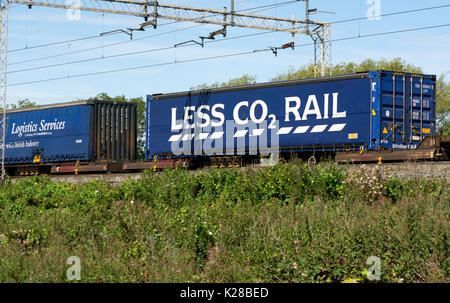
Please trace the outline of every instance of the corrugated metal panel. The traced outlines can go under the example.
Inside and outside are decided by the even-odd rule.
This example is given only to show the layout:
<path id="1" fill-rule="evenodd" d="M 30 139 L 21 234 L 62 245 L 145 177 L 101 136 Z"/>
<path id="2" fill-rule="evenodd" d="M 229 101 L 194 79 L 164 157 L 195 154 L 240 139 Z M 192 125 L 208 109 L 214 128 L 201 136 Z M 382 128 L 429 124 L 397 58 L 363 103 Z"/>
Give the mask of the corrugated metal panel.
<path id="1" fill-rule="evenodd" d="M 129 137 L 130 147 L 130 159 L 136 159 L 137 153 L 137 128 L 136 130 L 137 124 L 137 110 L 136 106 L 130 108 L 130 123 L 126 125 L 129 125 L 129 132 L 127 132 L 131 135 Z"/>
<path id="2" fill-rule="evenodd" d="M 136 141 L 136 105 L 132 103 L 106 102 L 96 102 L 95 105 L 97 113 L 96 138 L 96 155 L 99 160 L 115 161 L 136 160 L 136 145 L 132 143 Z"/>
<path id="3" fill-rule="evenodd" d="M 130 159 L 130 137 L 129 128 L 131 117 L 131 112 L 129 108 L 128 107 L 124 109 L 125 125 L 124 123 L 125 128 L 124 137 L 124 142 L 125 152 L 124 150 L 125 155 L 125 159 Z"/>

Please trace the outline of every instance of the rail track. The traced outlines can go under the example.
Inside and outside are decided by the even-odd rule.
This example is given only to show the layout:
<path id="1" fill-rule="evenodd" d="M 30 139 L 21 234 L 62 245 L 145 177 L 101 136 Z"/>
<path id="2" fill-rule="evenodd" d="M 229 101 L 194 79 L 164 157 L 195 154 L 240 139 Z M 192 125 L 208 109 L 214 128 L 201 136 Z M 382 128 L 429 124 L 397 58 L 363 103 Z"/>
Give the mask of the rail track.
<path id="1" fill-rule="evenodd" d="M 339 164 L 340 166 L 345 167 L 350 174 L 363 170 L 377 167 L 381 168 L 381 172 L 388 177 L 394 176 L 402 178 L 422 177 L 426 178 L 433 177 L 440 177 L 450 179 L 450 161 L 443 161 L 439 162 L 407 162 L 397 163 L 369 164 Z M 74 184 L 81 184 L 96 180 L 103 181 L 115 185 L 119 184 L 129 179 L 135 180 L 140 178 L 144 173 L 128 172 L 116 173 L 104 172 L 106 173 L 72 174 L 68 174 L 50 175 L 50 179 L 56 182 L 68 182 Z M 11 182 L 14 183 L 19 180 L 30 177 L 28 176 L 11 176 Z M 249 169 L 257 169 L 262 167 L 240 167 L 238 168 L 233 168 L 242 170 Z M 201 171 L 207 170 L 211 168 L 202 168 L 204 169 L 190 170 L 191 173 L 197 173 Z"/>

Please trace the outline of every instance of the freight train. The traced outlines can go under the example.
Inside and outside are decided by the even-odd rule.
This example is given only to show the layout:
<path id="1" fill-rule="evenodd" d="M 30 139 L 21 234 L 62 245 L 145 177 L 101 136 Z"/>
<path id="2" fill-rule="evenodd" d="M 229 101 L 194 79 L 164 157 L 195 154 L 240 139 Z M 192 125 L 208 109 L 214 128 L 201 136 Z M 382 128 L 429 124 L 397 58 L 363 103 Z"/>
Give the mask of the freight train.
<path id="1" fill-rule="evenodd" d="M 8 174 L 15 175 L 97 172 L 121 172 L 179 166 L 193 168 L 203 167 L 258 166 L 283 158 L 297 157 L 313 159 L 327 155 L 339 162 L 370 162 L 420 160 L 449 160 L 450 138 L 436 135 L 436 76 L 393 72 L 380 70 L 339 76 L 278 82 L 166 94 L 147 95 L 145 146 L 145 160 L 137 160 L 137 132 L 136 105 L 131 103 L 88 101 L 64 103 L 7 111 L 6 145 L 5 162 Z"/>

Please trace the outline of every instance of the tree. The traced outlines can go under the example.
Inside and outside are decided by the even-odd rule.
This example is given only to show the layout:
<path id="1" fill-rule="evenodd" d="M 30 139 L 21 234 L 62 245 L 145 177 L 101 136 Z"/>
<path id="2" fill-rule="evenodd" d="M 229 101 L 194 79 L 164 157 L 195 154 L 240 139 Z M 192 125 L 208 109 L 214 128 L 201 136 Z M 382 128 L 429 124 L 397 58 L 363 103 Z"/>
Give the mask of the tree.
<path id="1" fill-rule="evenodd" d="M 444 135 L 450 135 L 450 82 L 445 81 L 445 77 L 450 73 L 448 72 L 439 76 L 437 80 L 436 90 L 437 90 L 436 96 L 437 102 L 437 127 L 442 130 Z"/>
<path id="2" fill-rule="evenodd" d="M 16 104 L 12 104 L 7 107 L 8 109 L 8 107 L 12 109 L 23 108 L 27 108 L 36 106 L 36 103 L 31 101 L 28 99 L 22 99 L 24 100 L 19 100 L 17 106 Z"/>
<path id="3" fill-rule="evenodd" d="M 138 159 L 145 159 L 145 140 L 146 118 L 146 103 L 142 97 L 137 98 L 133 98 L 127 99 L 124 95 L 120 96 L 112 97 L 108 96 L 106 93 L 101 93 L 91 99 L 99 101 L 124 102 L 128 102 L 137 104 L 137 153 Z"/>
<path id="4" fill-rule="evenodd" d="M 244 74 L 243 76 L 235 78 L 233 78 L 228 81 L 220 83 L 216 82 L 210 85 L 206 84 L 201 84 L 197 86 L 189 88 L 192 90 L 200 90 L 214 88 L 225 87 L 236 86 L 245 85 L 256 84 L 256 76 L 252 75 Z"/>
<path id="5" fill-rule="evenodd" d="M 423 73 L 422 69 L 407 63 L 400 58 L 395 58 L 390 61 L 384 59 L 377 61 L 371 59 L 367 59 L 358 64 L 353 62 L 341 63 L 333 66 L 332 71 L 333 75 L 351 74 L 359 72 L 375 70 L 385 70 L 401 72 L 419 73 Z M 271 79 L 271 81 L 277 81 L 298 79 L 313 78 L 314 76 L 314 64 L 303 65 L 298 69 L 291 68 L 288 72 L 279 74 L 279 75 Z"/>

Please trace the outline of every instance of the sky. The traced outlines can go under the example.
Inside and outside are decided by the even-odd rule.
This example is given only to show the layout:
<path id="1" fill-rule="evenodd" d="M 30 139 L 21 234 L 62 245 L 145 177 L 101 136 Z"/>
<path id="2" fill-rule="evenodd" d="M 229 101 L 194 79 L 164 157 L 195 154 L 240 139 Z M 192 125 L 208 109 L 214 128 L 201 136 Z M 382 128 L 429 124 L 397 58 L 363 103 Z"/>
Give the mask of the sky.
<path id="1" fill-rule="evenodd" d="M 158 20 L 159 28 L 148 27 L 144 32 L 135 31 L 132 41 L 128 35 L 117 31 L 139 26 L 144 20 L 137 17 L 85 12 L 81 12 L 79 20 L 65 10 L 52 8 L 13 5 L 9 14 L 9 31 L 7 91 L 7 104 L 16 104 L 19 100 L 28 99 L 39 104 L 49 104 L 90 98 L 104 92 L 111 96 L 124 95 L 128 98 L 141 97 L 151 94 L 185 91 L 199 84 L 221 82 L 246 74 L 255 75 L 258 82 L 268 82 L 274 76 L 313 62 L 313 49 L 311 37 L 304 35 L 296 35 L 296 48 L 279 51 L 276 57 L 271 51 L 251 53 L 254 51 L 279 46 L 292 41 L 289 33 L 273 32 L 247 37 L 239 36 L 260 33 L 260 30 L 227 27 L 227 40 L 218 35 L 216 42 L 206 44 L 204 48 L 194 43 L 181 47 L 173 48 L 176 44 L 199 38 L 221 28 L 220 26 L 182 22 L 167 25 L 171 20 Z M 450 28 L 449 23 L 450 1 L 436 0 L 421 1 L 417 0 L 340 0 L 310 0 L 310 8 L 317 8 L 320 13 L 310 16 L 313 21 L 333 22 L 357 18 L 364 18 L 369 14 L 386 14 L 439 6 L 443 7 L 365 20 L 332 23 L 332 40 L 353 37 L 361 37 L 349 40 L 332 42 L 332 63 L 359 62 L 367 58 L 390 60 L 398 56 L 407 62 L 423 69 L 425 73 L 440 75 L 450 71 Z M 297 1 L 286 5 L 254 12 L 263 15 L 304 19 L 306 14 L 304 1 Z M 229 0 L 161 0 L 160 3 L 217 9 L 231 6 Z M 286 2 L 270 0 L 235 0 L 235 11 Z M 366 35 L 442 25 L 446 26 L 422 30 L 366 37 Z M 252 54 L 199 61 L 179 62 L 193 59 L 226 55 L 245 52 Z M 84 74 L 104 72 L 119 69 L 123 71 L 76 77 Z M 58 44 L 53 43 L 79 39 L 88 37 L 92 38 Z M 115 56 L 125 53 L 142 52 L 126 56 Z M 60 80 L 46 81 L 53 78 L 65 78 Z M 53 44 L 45 47 L 35 47 L 44 44 Z M 146 68 L 132 69 L 132 67 L 147 66 Z M 107 36 L 100 34 L 115 31 Z M 65 64 L 76 61 L 86 61 L 77 63 Z"/>

